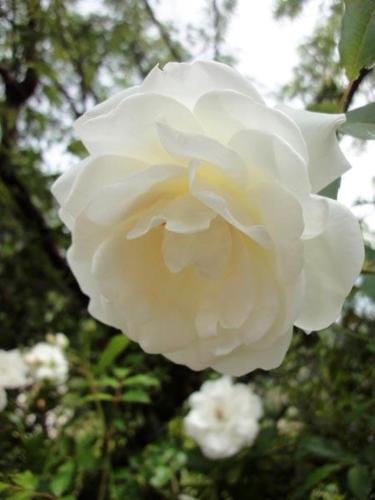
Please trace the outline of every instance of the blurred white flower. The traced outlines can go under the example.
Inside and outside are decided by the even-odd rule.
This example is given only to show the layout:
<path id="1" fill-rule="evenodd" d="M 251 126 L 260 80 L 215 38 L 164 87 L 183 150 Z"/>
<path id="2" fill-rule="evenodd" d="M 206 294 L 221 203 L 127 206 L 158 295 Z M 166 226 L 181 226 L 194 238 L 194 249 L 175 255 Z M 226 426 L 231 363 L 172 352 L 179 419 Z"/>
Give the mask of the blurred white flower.
<path id="1" fill-rule="evenodd" d="M 67 348 L 69 344 L 69 340 L 66 335 L 60 332 L 56 334 L 47 334 L 46 338 L 47 342 L 53 345 L 56 345 L 62 349 L 63 349 Z"/>
<path id="2" fill-rule="evenodd" d="M 0 411 L 3 411 L 7 405 L 7 395 L 5 390 L 1 388 L 0 389 Z"/>
<path id="3" fill-rule="evenodd" d="M 63 383 L 66 381 L 69 369 L 67 360 L 62 350 L 59 346 L 44 342 L 41 342 L 36 344 L 33 348 L 31 348 L 25 356 L 25 360 L 29 366 L 32 377 L 36 381 L 46 380 L 58 384 Z"/>
<path id="4" fill-rule="evenodd" d="M 204 455 L 212 459 L 219 459 L 229 457 L 235 454 L 244 447 L 251 445 L 254 441 L 259 431 L 258 421 L 263 412 L 261 399 L 253 392 L 249 386 L 241 383 L 233 384 L 231 377 L 224 376 L 218 380 L 205 382 L 199 391 L 192 394 L 189 399 L 191 410 L 183 421 L 187 434 L 195 440 L 200 447 Z"/>
<path id="5" fill-rule="evenodd" d="M 9 388 L 9 389 L 22 387 L 28 383 L 28 369 L 18 348 L 10 351 L 0 350 L 0 388 Z"/>
<path id="6" fill-rule="evenodd" d="M 57 406 L 57 407 L 47 412 L 45 420 L 45 423 L 48 436 L 52 439 L 56 438 L 61 430 L 69 421 L 73 417 L 73 412 L 71 409 L 61 406 Z"/>

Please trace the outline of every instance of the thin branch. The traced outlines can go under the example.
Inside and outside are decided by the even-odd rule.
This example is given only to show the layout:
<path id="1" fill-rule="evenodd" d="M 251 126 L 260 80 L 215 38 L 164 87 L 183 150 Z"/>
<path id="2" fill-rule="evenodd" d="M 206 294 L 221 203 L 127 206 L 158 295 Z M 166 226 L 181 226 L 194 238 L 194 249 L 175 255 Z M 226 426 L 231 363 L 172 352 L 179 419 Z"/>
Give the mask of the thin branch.
<path id="1" fill-rule="evenodd" d="M 221 15 L 216 0 L 212 0 L 213 17 L 214 33 L 214 37 L 213 44 L 214 52 L 213 56 L 216 61 L 220 55 L 220 51 L 221 29 Z"/>
<path id="2" fill-rule="evenodd" d="M 372 69 L 368 69 L 364 68 L 360 72 L 358 77 L 349 84 L 347 88 L 343 94 L 338 106 L 340 112 L 346 112 L 350 106 L 353 101 L 354 97 L 360 86 L 364 80 L 372 71 Z"/>
<path id="3" fill-rule="evenodd" d="M 142 0 L 144 5 L 145 9 L 153 23 L 157 28 L 161 37 L 168 49 L 171 55 L 175 61 L 181 61 L 181 55 L 175 46 L 163 24 L 158 20 L 148 0 Z"/>

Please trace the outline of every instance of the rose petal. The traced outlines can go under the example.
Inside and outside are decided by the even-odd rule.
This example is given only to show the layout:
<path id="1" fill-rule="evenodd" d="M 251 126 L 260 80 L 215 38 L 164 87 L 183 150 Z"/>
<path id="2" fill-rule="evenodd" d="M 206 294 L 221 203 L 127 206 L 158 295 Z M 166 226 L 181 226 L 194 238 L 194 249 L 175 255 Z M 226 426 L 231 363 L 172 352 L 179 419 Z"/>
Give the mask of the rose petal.
<path id="1" fill-rule="evenodd" d="M 326 114 L 293 109 L 281 104 L 278 108 L 295 121 L 301 130 L 307 145 L 309 157 L 309 173 L 312 186 L 313 192 L 318 192 L 339 177 L 349 169 L 350 165 L 343 154 L 339 146 L 336 135 L 337 128 L 345 121 L 345 115 L 341 114 Z"/>
<path id="2" fill-rule="evenodd" d="M 304 269 L 306 281 L 303 308 L 295 324 L 308 331 L 321 329 L 326 327 L 337 319 L 344 301 L 361 269 L 364 257 L 364 246 L 358 222 L 348 209 L 335 201 L 326 199 L 329 205 L 329 218 L 324 232 L 315 238 L 304 241 L 304 252 L 305 256 Z"/>
<path id="3" fill-rule="evenodd" d="M 201 95 L 212 90 L 225 89 L 232 89 L 251 97 L 254 101 L 263 102 L 262 98 L 250 82 L 236 71 L 228 66 L 217 62 L 209 61 L 195 61 L 191 63 L 167 63 L 162 70 L 159 66 L 155 67 L 146 78 L 141 86 L 141 91 L 161 94 L 173 97 L 192 110 L 195 103 Z"/>

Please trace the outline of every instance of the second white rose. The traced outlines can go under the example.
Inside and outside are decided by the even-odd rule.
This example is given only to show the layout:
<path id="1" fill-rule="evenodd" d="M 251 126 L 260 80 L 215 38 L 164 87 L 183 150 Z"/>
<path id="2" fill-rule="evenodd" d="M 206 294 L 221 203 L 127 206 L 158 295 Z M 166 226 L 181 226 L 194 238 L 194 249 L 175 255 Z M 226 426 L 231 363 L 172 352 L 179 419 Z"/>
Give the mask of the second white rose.
<path id="1" fill-rule="evenodd" d="M 315 194 L 350 168 L 336 141 L 336 130 L 346 117 L 268 107 L 251 84 L 228 66 L 212 62 L 170 63 L 162 70 L 156 66 L 141 85 L 121 92 L 88 112 L 76 122 L 76 130 L 89 152 L 88 158 L 59 178 L 52 189 L 61 207 L 60 216 L 71 231 L 73 243 L 68 253 L 69 263 L 84 293 L 90 297 L 90 312 L 96 318 L 123 331 L 147 352 L 164 354 L 167 358 L 197 370 L 209 367 L 226 374 L 241 375 L 257 368 L 272 369 L 280 364 L 289 346 L 294 324 L 308 331 L 324 328 L 336 319 L 344 301 L 360 271 L 363 259 L 363 245 L 358 224 L 348 209 L 336 202 Z"/>

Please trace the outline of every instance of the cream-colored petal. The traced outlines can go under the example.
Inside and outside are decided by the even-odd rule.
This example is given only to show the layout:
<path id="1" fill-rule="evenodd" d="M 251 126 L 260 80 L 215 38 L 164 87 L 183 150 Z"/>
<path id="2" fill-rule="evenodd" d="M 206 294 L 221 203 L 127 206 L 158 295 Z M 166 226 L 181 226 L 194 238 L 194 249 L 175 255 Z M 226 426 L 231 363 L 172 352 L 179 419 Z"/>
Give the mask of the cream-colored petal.
<path id="1" fill-rule="evenodd" d="M 231 253 L 232 243 L 231 233 L 226 222 L 219 218 L 215 218 L 211 223 L 207 230 L 190 234 L 185 234 L 177 233 L 166 230 L 164 234 L 162 249 L 164 261 L 171 272 L 177 273 L 186 267 L 193 265 L 196 269 L 200 276 L 207 278 L 218 278 L 226 271 Z"/>
<path id="2" fill-rule="evenodd" d="M 164 224 L 166 229 L 178 233 L 184 233 L 189 234 L 203 231 L 209 228 L 210 223 L 217 215 L 216 213 L 189 194 L 183 194 L 171 200 L 164 198 L 152 205 L 149 210 L 144 211 L 139 218 L 131 228 L 127 234 L 127 239 L 133 239 L 144 235 L 151 229 L 159 225 Z"/>
<path id="3" fill-rule="evenodd" d="M 165 96 L 153 94 L 135 94 L 125 99 L 107 113 L 89 119 L 77 125 L 77 131 L 81 139 L 90 153 L 95 155 L 112 154 L 124 155 L 144 161 L 154 163 L 169 162 L 172 160 L 160 143 L 156 128 L 157 122 L 162 122 L 186 132 L 201 133 L 201 128 L 197 121 L 189 110 L 174 99 Z"/>
<path id="4" fill-rule="evenodd" d="M 89 120 L 106 114 L 111 111 L 115 108 L 125 99 L 133 95 L 137 94 L 139 90 L 139 86 L 134 86 L 123 90 L 119 92 L 102 102 L 92 108 L 79 117 L 74 124 L 74 127 L 78 135 L 85 122 Z"/>
<path id="5" fill-rule="evenodd" d="M 245 167 L 240 157 L 235 152 L 224 146 L 220 143 L 208 137 L 202 135 L 185 133 L 170 127 L 164 124 L 158 124 L 158 131 L 161 143 L 174 159 L 197 160 L 216 166 L 233 180 L 239 183 L 246 182 L 247 179 Z"/>
<path id="6" fill-rule="evenodd" d="M 241 346 L 228 355 L 221 358 L 215 361 L 212 366 L 218 372 L 234 376 L 241 376 L 254 370 L 260 368 L 266 370 L 277 368 L 283 360 L 291 341 L 293 331 L 289 330 L 287 333 L 277 338 L 272 345 L 265 349 L 257 349 L 256 343 L 247 346 Z"/>
<path id="7" fill-rule="evenodd" d="M 271 134 L 278 137 L 284 141 L 293 149 L 295 153 L 301 156 L 303 160 L 307 160 L 306 144 L 299 129 L 293 121 L 283 113 L 275 109 L 269 107 L 237 92 L 226 90 L 228 91 L 216 91 L 210 92 L 202 96 L 196 105 L 194 110 L 194 114 L 202 125 L 206 133 L 208 133 L 225 144 L 229 142 L 233 135 L 244 129 L 250 129 Z"/>
<path id="8" fill-rule="evenodd" d="M 177 196 L 186 189 L 186 168 L 175 165 L 153 165 L 126 178 L 123 182 L 119 182 L 105 187 L 100 190 L 85 210 L 87 218 L 99 224 L 108 225 L 114 224 L 133 216 L 144 209 L 148 209 L 152 203 L 158 202 L 164 197 Z"/>
<path id="9" fill-rule="evenodd" d="M 210 165 L 192 161 L 189 167 L 189 176 L 190 190 L 193 195 L 236 228 L 244 233 L 262 246 L 269 247 L 273 244 L 265 227 L 259 221 L 251 199 L 247 192 L 235 183 L 231 181 L 230 177 L 222 175 L 221 171 Z"/>
<path id="10" fill-rule="evenodd" d="M 195 61 L 190 63 L 176 63 L 172 62 L 165 65 L 162 70 L 158 65 L 152 70 L 141 85 L 141 91 L 161 94 L 172 97 L 181 102 L 190 109 L 193 109 L 194 105 L 201 95 L 213 90 L 226 89 L 234 90 L 250 97 L 254 100 L 259 102 L 263 102 L 262 98 L 250 81 L 228 66 L 214 61 Z"/>
<path id="11" fill-rule="evenodd" d="M 239 154 L 250 171 L 250 175 L 255 181 L 270 178 L 281 183 L 283 187 L 299 195 L 309 193 L 311 189 L 306 162 L 281 138 L 264 131 L 243 129 L 236 133 L 230 140 L 228 146 Z"/>
<path id="12" fill-rule="evenodd" d="M 284 105 L 277 108 L 283 112 L 296 122 L 302 133 L 307 144 L 309 159 L 308 165 L 310 178 L 313 192 L 318 192 L 336 179 L 343 175 L 351 167 L 343 154 L 339 146 L 336 135 L 336 131 L 341 124 L 345 122 L 345 114 L 326 114 L 301 110 L 295 110 Z"/>
<path id="13" fill-rule="evenodd" d="M 332 200 L 327 200 L 329 204 L 329 215 L 326 227 L 323 233 L 316 237 L 305 241 L 304 246 L 305 293 L 302 311 L 295 324 L 308 331 L 321 329 L 326 327 L 337 319 L 344 301 L 360 272 L 364 258 L 364 246 L 358 222 L 347 208 Z"/>
<path id="14" fill-rule="evenodd" d="M 127 177 L 135 173 L 142 171 L 147 165 L 140 161 L 122 156 L 110 155 L 95 157 L 89 157 L 83 164 L 75 178 L 74 182 L 69 193 L 64 202 L 64 210 L 72 215 L 72 217 L 76 217 L 98 193 L 103 187 L 117 183 L 126 181 Z"/>

